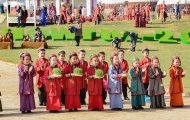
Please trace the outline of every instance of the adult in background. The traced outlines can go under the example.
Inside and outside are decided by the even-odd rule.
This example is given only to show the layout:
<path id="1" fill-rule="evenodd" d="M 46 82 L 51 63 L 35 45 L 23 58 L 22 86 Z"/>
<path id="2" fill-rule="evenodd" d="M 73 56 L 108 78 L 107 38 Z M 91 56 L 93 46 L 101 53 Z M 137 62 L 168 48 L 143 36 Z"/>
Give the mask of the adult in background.
<path id="1" fill-rule="evenodd" d="M 25 5 L 22 10 L 22 22 L 23 28 L 26 24 L 26 23 L 28 15 L 28 10 L 27 12 Z"/>
<path id="2" fill-rule="evenodd" d="M 101 20 L 103 21 L 104 20 L 104 16 L 105 4 L 100 4 L 100 8 L 101 12 L 100 15 L 101 13 Z"/>
<path id="3" fill-rule="evenodd" d="M 19 6 L 17 6 L 17 10 L 15 11 L 17 11 L 18 19 L 18 26 L 16 27 L 22 27 L 23 26 L 22 23 L 22 8 Z"/>
<path id="4" fill-rule="evenodd" d="M 150 20 L 151 24 L 154 18 L 155 20 L 155 12 L 156 8 L 155 3 L 150 3 Z"/>
<path id="5" fill-rule="evenodd" d="M 79 8 L 79 15 L 82 15 L 82 11 L 83 7 L 82 2 Z"/>
<path id="6" fill-rule="evenodd" d="M 53 20 L 55 25 L 56 23 L 56 8 L 53 3 L 52 3 L 50 7 L 49 8 L 49 17 L 51 21 L 51 24 L 53 24 Z"/>
<path id="7" fill-rule="evenodd" d="M 60 15 L 60 19 L 59 23 L 62 24 L 62 20 L 64 25 L 67 21 L 67 16 L 66 12 L 67 8 L 63 3 L 61 8 Z"/>
<path id="8" fill-rule="evenodd" d="M 135 13 L 135 27 L 140 27 L 140 20 L 141 16 L 140 9 L 140 5 L 138 4 L 135 8 L 136 12 Z"/>
<path id="9" fill-rule="evenodd" d="M 126 32 L 126 34 L 130 36 L 132 47 L 130 50 L 133 52 L 135 52 L 136 44 L 138 38 L 138 34 L 137 34 L 133 32 Z"/>
<path id="10" fill-rule="evenodd" d="M 181 8 L 179 2 L 177 2 L 177 4 L 175 6 L 175 11 L 176 15 L 175 13 L 176 17 L 176 20 L 180 20 L 181 16 L 180 15 Z"/>
<path id="11" fill-rule="evenodd" d="M 45 7 L 44 6 L 41 12 L 41 22 L 42 26 L 46 26 L 46 20 L 47 12 Z"/>
<path id="12" fill-rule="evenodd" d="M 97 5 L 97 6 L 94 10 L 94 15 L 95 21 L 95 25 L 98 24 L 100 24 L 101 19 L 100 14 L 100 8 L 98 4 Z"/>
<path id="13" fill-rule="evenodd" d="M 80 44 L 80 40 L 82 36 L 82 21 L 81 23 L 78 19 L 77 24 L 77 29 L 75 34 L 76 46 L 79 46 Z"/>
<path id="14" fill-rule="evenodd" d="M 164 21 L 165 23 L 167 16 L 168 18 L 167 14 L 166 9 L 167 11 L 167 7 L 164 0 L 163 2 L 160 6 L 160 16 L 162 24 Z"/>
<path id="15" fill-rule="evenodd" d="M 150 13 L 151 8 L 149 4 L 146 4 L 145 8 L 146 16 L 146 24 L 147 22 L 147 25 L 150 20 L 150 16 L 151 18 Z"/>

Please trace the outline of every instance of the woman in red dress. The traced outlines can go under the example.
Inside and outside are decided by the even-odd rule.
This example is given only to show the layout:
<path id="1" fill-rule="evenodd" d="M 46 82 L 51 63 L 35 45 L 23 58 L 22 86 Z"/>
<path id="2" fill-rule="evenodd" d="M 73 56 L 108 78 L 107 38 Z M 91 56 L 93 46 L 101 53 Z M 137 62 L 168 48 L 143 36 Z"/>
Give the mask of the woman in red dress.
<path id="1" fill-rule="evenodd" d="M 67 68 L 65 70 L 66 79 L 65 84 L 65 109 L 69 109 L 69 111 L 78 111 L 78 108 L 81 108 L 80 99 L 80 84 L 82 81 L 82 77 L 79 76 L 75 76 L 73 73 L 74 69 L 78 67 L 79 69 L 80 65 L 79 67 L 79 61 L 77 53 L 74 52 L 70 54 L 69 58 L 69 62 Z"/>
<path id="2" fill-rule="evenodd" d="M 45 89 L 46 87 L 47 97 L 47 101 L 46 105 L 48 106 L 45 108 L 51 112 L 58 112 L 58 110 L 61 110 L 61 80 L 62 76 L 60 75 L 54 75 L 53 73 L 53 69 L 58 68 L 57 63 L 57 56 L 53 54 L 54 55 L 51 55 L 49 59 L 50 65 L 50 66 L 46 68 L 45 74 L 46 78 L 47 78 L 45 82 L 46 86 Z"/>
<path id="3" fill-rule="evenodd" d="M 95 75 L 95 70 L 98 69 L 99 62 L 98 57 L 97 55 L 93 54 L 90 58 L 90 66 L 87 71 L 88 82 L 88 86 L 89 100 L 88 109 L 91 110 L 101 110 L 99 111 L 103 110 L 103 106 L 102 93 L 102 86 L 103 86 L 102 84 L 103 78 L 97 78 L 93 75 Z"/>

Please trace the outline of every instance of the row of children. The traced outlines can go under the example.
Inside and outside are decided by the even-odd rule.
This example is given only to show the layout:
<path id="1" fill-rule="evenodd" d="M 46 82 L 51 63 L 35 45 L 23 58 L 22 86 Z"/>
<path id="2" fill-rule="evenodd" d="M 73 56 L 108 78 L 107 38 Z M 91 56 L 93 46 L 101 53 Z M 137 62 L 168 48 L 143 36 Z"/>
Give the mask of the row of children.
<path id="1" fill-rule="evenodd" d="M 88 108 L 90 110 L 103 110 L 103 103 L 105 103 L 106 95 L 108 90 L 110 101 L 110 108 L 113 110 L 122 110 L 123 104 L 121 95 L 124 94 L 124 99 L 128 99 L 127 94 L 127 86 L 129 89 L 127 78 L 127 74 L 129 69 L 128 62 L 124 58 L 124 51 L 119 49 L 118 53 L 113 54 L 110 58 L 111 62 L 110 67 L 105 60 L 105 53 L 100 51 L 98 55 L 94 54 L 90 56 L 90 60 L 89 64 L 84 60 L 86 51 L 81 49 L 78 53 L 74 52 L 70 53 L 68 64 L 65 60 L 65 51 L 60 51 L 57 58 L 56 54 L 50 55 L 49 60 L 45 58 L 45 49 L 41 48 L 38 52 L 39 53 L 39 57 L 35 62 L 33 67 L 31 57 L 30 53 L 24 53 L 20 55 L 21 62 L 18 66 L 19 76 L 20 82 L 19 86 L 20 102 L 20 109 L 22 113 L 28 112 L 29 113 L 35 108 L 33 78 L 36 74 L 36 85 L 39 91 L 38 96 L 39 94 L 40 105 L 46 105 L 48 111 L 52 112 L 56 112 L 61 109 L 61 103 L 65 105 L 65 109 L 71 111 L 76 111 L 81 108 L 81 104 L 86 104 L 85 100 L 86 98 L 86 92 L 87 90 L 89 95 Z M 132 67 L 130 71 L 131 79 L 131 98 L 132 108 L 135 110 L 142 109 L 145 104 L 145 95 L 148 94 L 151 99 L 151 108 L 162 108 L 166 107 L 164 99 L 165 90 L 163 85 L 162 78 L 166 76 L 166 72 L 162 72 L 162 71 L 159 65 L 159 60 L 157 57 L 149 58 L 149 49 L 145 48 L 142 52 L 144 57 L 140 60 L 137 58 L 132 59 Z M 179 57 L 174 57 L 172 60 L 172 64 L 170 70 L 170 105 L 173 107 L 182 107 L 183 105 L 182 93 L 183 93 L 182 81 L 182 77 L 184 77 L 185 73 L 181 67 L 181 62 Z M 97 77 L 96 71 L 100 69 L 104 72 L 102 77 Z M 82 68 L 82 74 L 77 76 L 75 68 Z M 54 69 L 58 69 L 61 71 L 61 75 L 55 74 Z"/>

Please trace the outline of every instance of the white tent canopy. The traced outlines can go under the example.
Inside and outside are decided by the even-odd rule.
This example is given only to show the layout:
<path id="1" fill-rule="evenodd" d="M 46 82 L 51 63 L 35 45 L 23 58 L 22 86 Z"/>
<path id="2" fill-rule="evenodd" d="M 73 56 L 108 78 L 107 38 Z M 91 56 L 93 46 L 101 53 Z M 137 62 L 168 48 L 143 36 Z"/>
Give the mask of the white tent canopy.
<path id="1" fill-rule="evenodd" d="M 179 4 L 190 4 L 190 0 L 164 0 L 165 2 L 165 4 L 177 4 L 175 3 L 179 2 Z M 163 3 L 163 0 L 159 0 L 157 4 L 158 4 L 158 5 Z"/>
<path id="2" fill-rule="evenodd" d="M 128 0 L 128 2 L 158 2 L 160 0 Z"/>
<path id="3" fill-rule="evenodd" d="M 98 3 L 113 4 L 116 4 L 123 3 L 127 0 L 97 0 Z"/>

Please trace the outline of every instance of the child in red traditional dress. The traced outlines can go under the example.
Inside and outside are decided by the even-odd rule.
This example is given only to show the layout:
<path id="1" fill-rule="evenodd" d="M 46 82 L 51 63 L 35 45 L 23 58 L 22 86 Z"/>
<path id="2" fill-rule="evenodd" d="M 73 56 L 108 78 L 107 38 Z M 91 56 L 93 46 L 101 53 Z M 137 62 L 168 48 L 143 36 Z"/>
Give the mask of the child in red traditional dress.
<path id="1" fill-rule="evenodd" d="M 108 75 L 107 77 L 108 73 L 108 67 L 109 67 L 107 62 L 105 60 L 105 52 L 100 52 L 98 53 L 99 63 L 99 68 L 103 70 L 104 73 L 103 84 L 102 94 L 103 98 L 103 104 L 106 104 L 107 91 L 108 87 Z"/>
<path id="2" fill-rule="evenodd" d="M 83 59 L 85 59 L 86 51 L 84 49 L 80 49 L 82 50 L 79 50 L 78 55 L 80 68 L 82 68 L 83 72 L 82 81 L 80 85 L 81 85 L 80 88 L 81 86 L 80 95 L 80 100 L 82 105 L 85 105 L 86 104 L 85 97 L 86 99 L 87 84 L 87 79 L 86 81 L 87 77 L 87 74 L 88 62 Z"/>
<path id="3" fill-rule="evenodd" d="M 99 69 L 98 66 L 99 64 L 98 55 L 93 54 L 92 56 L 91 54 L 90 61 L 90 65 L 87 71 L 88 82 L 88 86 L 89 100 L 88 109 L 91 110 L 101 110 L 99 111 L 103 110 L 103 106 L 102 93 L 102 89 L 103 85 L 102 84 L 103 78 L 96 78 L 95 73 L 96 70 Z"/>
<path id="4" fill-rule="evenodd" d="M 184 106 L 183 99 L 182 95 L 183 91 L 182 77 L 184 77 L 186 73 L 187 72 L 184 72 L 181 66 L 181 61 L 179 57 L 177 56 L 175 56 L 172 60 L 172 64 L 170 70 L 170 90 L 169 88 L 170 96 L 170 106 L 173 107 L 182 107 Z"/>
<path id="5" fill-rule="evenodd" d="M 149 82 L 149 73 L 151 66 L 151 59 L 149 57 L 149 50 L 150 49 L 146 48 L 142 50 L 143 57 L 140 61 L 140 65 L 142 69 L 142 81 L 144 85 L 145 91 L 146 89 L 146 93 L 148 96 L 147 88 L 148 90 Z"/>
<path id="6" fill-rule="evenodd" d="M 52 54 L 49 58 L 50 66 L 46 68 L 45 75 L 46 79 L 45 86 L 46 84 L 47 100 L 47 105 L 46 103 L 47 107 L 45 108 L 51 112 L 58 112 L 58 110 L 61 110 L 61 84 L 62 86 L 61 81 L 62 75 L 57 73 L 54 73 L 54 69 L 58 69 L 59 70 L 58 66 L 57 65 L 57 56 L 54 54 Z"/>
<path id="7" fill-rule="evenodd" d="M 124 74 L 127 74 L 129 70 L 128 62 L 124 59 L 124 52 L 125 54 L 124 50 L 119 50 L 118 53 L 120 65 Z M 122 89 L 124 100 L 129 100 L 127 92 L 127 88 L 131 89 L 130 88 L 130 86 L 129 88 L 127 77 L 123 77 L 122 80 Z"/>
<path id="8" fill-rule="evenodd" d="M 66 82 L 65 72 L 68 64 L 65 60 L 65 53 L 66 55 L 65 51 L 60 51 L 58 54 L 58 67 L 60 68 L 62 75 L 62 86 L 61 101 L 63 106 L 65 103 L 65 80 Z"/>
<path id="9" fill-rule="evenodd" d="M 65 71 L 66 78 L 65 85 L 65 109 L 69 109 L 69 111 L 78 111 L 79 108 L 81 108 L 80 99 L 80 91 L 81 89 L 80 84 L 82 81 L 82 76 L 75 75 L 74 72 L 73 74 L 75 68 L 79 68 L 80 67 L 79 65 L 79 61 L 77 53 L 74 52 L 70 54 L 69 58 L 69 62 L 67 67 Z"/>
<path id="10" fill-rule="evenodd" d="M 39 105 L 42 106 L 44 105 L 45 107 L 46 103 L 46 98 L 45 83 L 45 74 L 44 74 L 46 69 L 49 65 L 49 61 L 45 58 L 45 49 L 43 48 L 39 48 L 38 50 L 38 54 L 39 58 L 35 61 L 34 65 L 36 72 L 36 85 L 38 89 L 39 93 L 38 91 L 39 101 Z"/>

